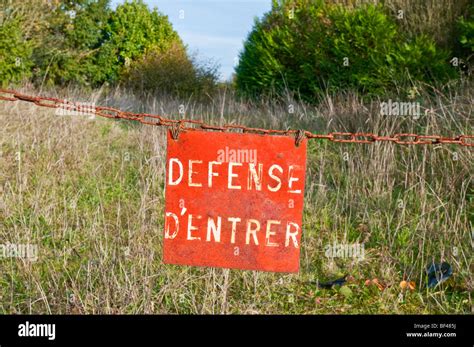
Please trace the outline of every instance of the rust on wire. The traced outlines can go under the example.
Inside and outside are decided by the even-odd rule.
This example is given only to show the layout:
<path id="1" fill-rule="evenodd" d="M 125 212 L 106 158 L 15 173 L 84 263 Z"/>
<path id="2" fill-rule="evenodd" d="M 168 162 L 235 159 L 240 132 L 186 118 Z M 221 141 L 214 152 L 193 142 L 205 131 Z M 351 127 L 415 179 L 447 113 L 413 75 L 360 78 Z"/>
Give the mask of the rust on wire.
<path id="1" fill-rule="evenodd" d="M 295 133 L 295 143 L 298 148 L 299 146 L 303 140 L 306 136 L 305 131 L 301 129 Z"/>
<path id="2" fill-rule="evenodd" d="M 227 124 L 220 126 L 208 124 L 198 120 L 186 119 L 179 120 L 166 118 L 162 116 L 154 114 L 135 113 L 127 112 L 112 107 L 102 106 L 95 106 L 91 112 L 90 107 L 88 111 L 98 116 L 108 118 L 123 119 L 137 121 L 143 124 L 157 126 L 170 127 L 174 138 L 178 138 L 180 131 L 201 129 L 219 131 L 239 130 L 243 133 L 254 133 L 264 135 L 294 135 L 297 146 L 305 136 L 308 139 L 315 139 L 326 140 L 338 143 L 352 143 L 371 144 L 375 142 L 390 142 L 405 145 L 422 145 L 445 144 L 452 144 L 469 147 L 474 147 L 474 135 L 461 135 L 454 137 L 443 137 L 439 135 L 421 135 L 409 133 L 401 133 L 390 136 L 380 136 L 370 133 L 333 132 L 326 134 L 316 134 L 306 130 L 285 130 L 267 129 L 247 127 L 243 125 Z M 81 111 L 83 108 L 80 103 L 72 102 L 55 98 L 26 95 L 13 90 L 0 89 L 0 100 L 7 101 L 21 101 L 30 102 L 38 106 L 50 108 L 61 108 L 74 111 Z"/>
<path id="3" fill-rule="evenodd" d="M 173 140 L 177 140 L 179 137 L 179 136 L 181 129 L 181 123 L 173 123 L 170 128 L 170 130 L 171 136 Z"/>

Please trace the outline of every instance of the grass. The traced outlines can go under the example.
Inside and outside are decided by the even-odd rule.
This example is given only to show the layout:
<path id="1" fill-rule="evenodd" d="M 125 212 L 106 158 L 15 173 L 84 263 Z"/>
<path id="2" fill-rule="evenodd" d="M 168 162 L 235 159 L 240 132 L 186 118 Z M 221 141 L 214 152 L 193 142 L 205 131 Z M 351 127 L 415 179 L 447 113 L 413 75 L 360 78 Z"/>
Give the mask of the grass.
<path id="1" fill-rule="evenodd" d="M 0 313 L 72 313 L 76 314 L 107 313 L 319 313 L 323 314 L 394 313 L 472 313 L 473 268 L 472 253 L 473 200 L 472 151 L 466 147 L 443 145 L 409 147 L 385 143 L 366 145 L 312 141 L 309 146 L 300 274 L 293 275 L 221 269 L 182 267 L 161 264 L 164 195 L 165 129 L 97 118 L 92 120 L 79 116 L 57 116 L 50 110 L 23 103 L 0 102 L 0 190 L 0 243 L 31 243 L 39 246 L 39 259 L 35 262 L 14 258 L 0 259 Z M 327 95 L 316 107 L 299 103 L 290 98 L 277 102 L 266 100 L 256 103 L 240 101 L 227 90 L 207 104 L 149 96 L 139 99 L 120 90 L 96 91 L 91 96 L 76 90 L 49 91 L 42 94 L 112 105 L 129 111 L 157 113 L 204 120 L 216 124 L 228 122 L 275 128 L 305 128 L 316 132 L 339 131 L 372 131 L 381 135 L 408 131 L 449 136 L 472 133 L 473 88 L 464 81 L 461 86 L 450 86 L 442 93 L 429 88 L 420 89 L 416 97 L 424 109 L 433 109 L 419 119 L 379 116 L 379 100 L 363 101 L 355 94 Z M 433 291 L 425 288 L 424 268 L 431 260 L 448 262 L 453 266 L 454 276 Z M 325 245 L 334 243 L 365 243 L 365 258 L 360 261 L 349 258 L 327 259 L 324 254 Z M 318 289 L 310 281 L 333 279 L 349 272 L 355 279 L 343 289 Z M 398 285 L 405 278 L 416 283 L 415 291 L 402 291 Z M 382 291 L 364 284 L 365 280 L 376 278 L 387 287 Z M 185 105 L 185 114 L 178 114 L 180 104 Z M 295 113 L 287 113 L 291 103 Z M 25 93 L 37 93 L 24 88 Z"/>

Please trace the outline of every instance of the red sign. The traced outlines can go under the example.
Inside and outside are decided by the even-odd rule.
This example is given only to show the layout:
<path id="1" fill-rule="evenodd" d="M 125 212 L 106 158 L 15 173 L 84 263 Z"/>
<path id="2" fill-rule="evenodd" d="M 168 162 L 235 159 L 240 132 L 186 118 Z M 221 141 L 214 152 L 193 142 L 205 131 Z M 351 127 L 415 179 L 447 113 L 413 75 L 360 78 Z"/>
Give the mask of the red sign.
<path id="1" fill-rule="evenodd" d="M 298 272 L 301 234 L 306 158 L 306 138 L 296 147 L 294 137 L 250 134 L 186 131 L 181 133 L 175 141 L 168 132 L 166 175 L 166 192 L 164 250 L 164 262 L 170 264 L 205 266 L 281 272 Z"/>

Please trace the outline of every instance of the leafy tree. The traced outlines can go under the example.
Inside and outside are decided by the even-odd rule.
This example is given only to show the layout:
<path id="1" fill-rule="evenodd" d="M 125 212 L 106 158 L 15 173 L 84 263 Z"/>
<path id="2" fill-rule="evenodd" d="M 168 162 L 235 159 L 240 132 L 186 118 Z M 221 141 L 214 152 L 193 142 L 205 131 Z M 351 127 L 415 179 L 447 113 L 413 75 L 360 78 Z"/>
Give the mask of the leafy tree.
<path id="1" fill-rule="evenodd" d="M 32 62 L 30 58 L 32 51 L 32 44 L 23 37 L 20 24 L 18 20 L 12 20 L 5 23 L 2 23 L 0 27 L 0 80 L 3 87 L 7 86 L 10 83 L 18 83 L 31 76 L 30 70 L 32 66 Z"/>
<path id="2" fill-rule="evenodd" d="M 118 6 L 115 11 L 111 13 L 106 25 L 103 30 L 103 42 L 97 54 L 94 58 L 95 64 L 98 68 L 94 77 L 94 82 L 101 83 L 104 81 L 115 82 L 119 80 L 121 72 L 124 66 L 128 65 L 134 60 L 138 59 L 147 52 L 153 51 L 162 52 L 176 44 L 182 47 L 182 43 L 178 35 L 173 29 L 167 17 L 159 13 L 156 9 L 150 10 L 147 5 L 140 0 L 136 0 L 131 2 L 126 2 Z"/>
<path id="3" fill-rule="evenodd" d="M 188 96 L 191 95 L 203 99 L 208 95 L 212 95 L 216 90 L 218 75 L 217 70 L 217 66 L 212 63 L 206 65 L 198 61 L 192 56 L 188 56 L 185 48 L 177 42 L 165 50 L 150 50 L 138 59 L 133 61 L 124 71 L 122 78 L 126 86 L 140 92 L 151 92 L 155 95 Z"/>
<path id="4" fill-rule="evenodd" d="M 75 0 L 40 2 L 36 0 L 12 0 L 1 2 L 0 53 L 0 76 L 3 85 L 33 77 L 33 81 L 40 85 L 60 86 L 72 83 L 77 85 L 95 87 L 104 83 L 121 83 L 140 91 L 160 91 L 176 95 L 187 94 L 204 95 L 212 92 L 216 88 L 217 74 L 217 66 L 203 64 L 187 54 L 186 48 L 166 17 L 155 9 L 151 10 L 142 0 L 127 1 L 112 10 L 109 5 L 109 0 Z"/>
<path id="5" fill-rule="evenodd" d="M 55 7 L 48 18 L 45 34 L 41 43 L 32 54 L 37 70 L 35 76 L 36 81 L 41 83 L 45 82 L 52 85 L 62 85 L 73 82 L 82 85 L 89 85 L 98 70 L 94 57 L 102 43 L 104 27 L 110 14 L 109 0 L 66 0 Z"/>
<path id="6" fill-rule="evenodd" d="M 458 45 L 456 53 L 463 59 L 466 64 L 465 66 L 466 70 L 473 69 L 474 47 L 474 5 L 471 6 L 465 16 L 460 17 L 457 22 Z"/>
<path id="7" fill-rule="evenodd" d="M 328 89 L 332 91 L 350 89 L 354 89 L 371 94 L 378 94 L 415 80 L 430 82 L 446 79 L 454 75 L 455 71 L 448 64 L 449 56 L 447 52 L 437 48 L 432 40 L 425 36 L 407 37 L 399 32 L 396 24 L 380 6 L 369 5 L 353 8 L 348 8 L 341 5 L 326 5 L 323 1 L 301 0 L 273 1 L 272 10 L 264 16 L 262 20 L 257 20 L 244 46 L 236 72 L 236 84 L 238 89 L 245 94 L 256 95 L 263 93 L 281 92 L 286 89 L 297 93 L 307 100 L 312 100 L 320 93 Z"/>
<path id="8" fill-rule="evenodd" d="M 31 70 L 33 63 L 31 56 L 34 47 L 38 45 L 40 40 L 38 39 L 42 31 L 43 26 L 45 22 L 45 17 L 44 13 L 48 13 L 49 7 L 47 4 L 39 3 L 34 0 L 2 0 L 0 3 L 0 85 L 5 86 L 11 83 L 18 83 L 28 78 L 31 74 Z"/>

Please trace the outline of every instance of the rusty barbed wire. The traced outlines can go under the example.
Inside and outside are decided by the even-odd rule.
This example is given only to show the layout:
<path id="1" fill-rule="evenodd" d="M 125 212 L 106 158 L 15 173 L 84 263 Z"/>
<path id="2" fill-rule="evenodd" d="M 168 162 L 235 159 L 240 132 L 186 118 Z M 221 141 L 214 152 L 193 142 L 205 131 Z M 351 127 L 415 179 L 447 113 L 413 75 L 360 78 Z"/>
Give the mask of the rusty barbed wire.
<path id="1" fill-rule="evenodd" d="M 319 134 L 313 133 L 307 130 L 284 130 L 268 129 L 248 127 L 243 125 L 227 124 L 220 126 L 208 124 L 202 121 L 190 119 L 170 119 L 156 114 L 138 113 L 134 113 L 120 110 L 116 108 L 105 106 L 88 106 L 83 103 L 70 101 L 56 98 L 26 95 L 13 90 L 0 89 L 0 100 L 9 101 L 23 101 L 32 103 L 38 106 L 52 108 L 58 108 L 71 111 L 82 112 L 95 115 L 106 118 L 121 119 L 136 121 L 146 125 L 170 127 L 173 133 L 178 134 L 183 130 L 196 130 L 198 129 L 219 131 L 240 130 L 244 133 L 256 133 L 268 135 L 294 135 L 298 143 L 302 138 L 328 140 L 337 143 L 352 143 L 371 144 L 375 142 L 391 142 L 404 145 L 416 145 L 453 144 L 470 147 L 474 147 L 474 135 L 460 135 L 456 137 L 445 137 L 438 135 L 421 135 L 410 133 L 398 133 L 391 136 L 380 136 L 372 133 L 332 132 L 325 134 Z"/>

